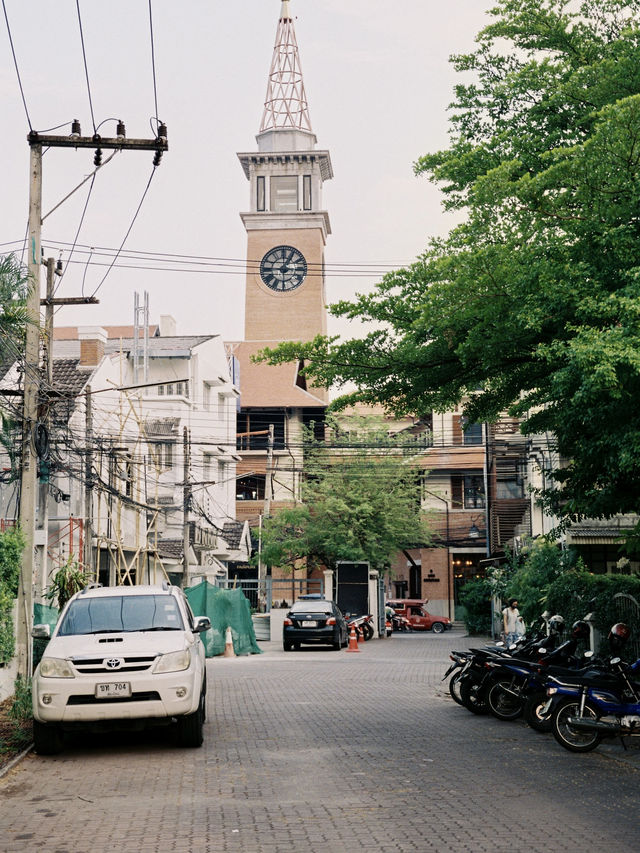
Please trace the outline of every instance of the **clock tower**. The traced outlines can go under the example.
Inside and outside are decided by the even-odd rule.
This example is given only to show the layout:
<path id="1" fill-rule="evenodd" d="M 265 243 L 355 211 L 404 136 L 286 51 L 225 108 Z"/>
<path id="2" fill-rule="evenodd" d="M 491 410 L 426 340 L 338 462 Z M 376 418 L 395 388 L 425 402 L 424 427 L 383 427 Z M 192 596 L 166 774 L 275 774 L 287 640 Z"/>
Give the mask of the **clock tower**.
<path id="1" fill-rule="evenodd" d="M 322 183 L 333 177 L 329 152 L 316 149 L 316 137 L 312 131 L 289 0 L 283 0 L 281 7 L 262 120 L 257 138 L 257 151 L 237 154 L 249 184 L 249 210 L 240 214 L 247 233 L 247 261 L 244 341 L 227 344 L 240 390 L 237 419 L 237 443 L 236 518 L 257 525 L 261 516 L 272 514 L 300 500 L 303 467 L 303 437 L 307 428 L 321 438 L 328 399 L 327 390 L 307 384 L 302 361 L 275 365 L 253 361 L 258 352 L 284 341 L 308 341 L 327 331 L 324 283 L 324 249 L 330 230 L 328 213 L 322 209 Z"/>
<path id="2" fill-rule="evenodd" d="M 257 141 L 258 151 L 238 155 L 250 186 L 250 210 L 240 214 L 247 233 L 247 268 L 245 302 L 245 342 L 271 342 L 287 340 L 310 340 L 318 334 L 326 334 L 326 317 L 324 283 L 324 249 L 330 229 L 328 213 L 322 209 L 322 189 L 324 181 L 333 177 L 329 152 L 316 149 L 317 140 L 311 128 L 293 21 L 290 10 L 290 0 L 283 0 L 281 7 L 263 114 Z"/>

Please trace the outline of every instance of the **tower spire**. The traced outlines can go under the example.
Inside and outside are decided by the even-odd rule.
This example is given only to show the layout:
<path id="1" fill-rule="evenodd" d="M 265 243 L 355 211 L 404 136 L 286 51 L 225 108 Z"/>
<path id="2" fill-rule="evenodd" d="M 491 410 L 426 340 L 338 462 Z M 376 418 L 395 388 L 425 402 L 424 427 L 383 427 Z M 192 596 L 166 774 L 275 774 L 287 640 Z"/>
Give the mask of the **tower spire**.
<path id="1" fill-rule="evenodd" d="M 290 0 L 282 0 L 281 8 L 269 77 L 262 119 L 259 133 L 276 129 L 296 129 L 312 132 L 293 20 L 290 10 Z"/>

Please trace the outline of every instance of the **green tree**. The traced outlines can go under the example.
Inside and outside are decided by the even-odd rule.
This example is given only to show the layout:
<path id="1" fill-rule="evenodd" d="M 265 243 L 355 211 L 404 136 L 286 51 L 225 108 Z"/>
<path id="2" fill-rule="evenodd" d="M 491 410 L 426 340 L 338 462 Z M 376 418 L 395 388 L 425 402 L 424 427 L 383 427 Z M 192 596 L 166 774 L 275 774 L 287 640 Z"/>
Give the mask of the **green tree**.
<path id="1" fill-rule="evenodd" d="M 571 462 L 553 475 L 561 487 L 542 494 L 545 505 L 568 521 L 585 515 L 599 517 L 640 510 L 640 426 L 637 418 L 640 376 L 640 0 L 585 0 L 571 4 L 561 0 L 497 0 L 489 25 L 478 34 L 475 51 L 452 59 L 458 72 L 472 77 L 455 88 L 449 148 L 420 158 L 415 169 L 442 187 L 445 208 L 464 213 L 466 218 L 443 239 L 435 240 L 412 266 L 388 274 L 372 292 L 332 306 L 334 315 L 369 322 L 371 330 L 362 338 L 343 341 L 320 337 L 307 344 L 286 343 L 267 355 L 274 362 L 304 358 L 308 380 L 329 386 L 354 382 L 357 390 L 343 397 L 343 405 L 357 400 L 383 404 L 397 414 L 448 410 L 462 402 L 470 421 L 494 421 L 504 410 L 523 419 L 524 434 L 553 432 L 560 454 Z"/>
<path id="2" fill-rule="evenodd" d="M 13 255 L 0 256 L 0 379 L 3 373 L 2 366 L 6 367 L 15 361 L 22 359 L 24 351 L 24 336 L 27 319 L 26 302 L 28 278 L 23 268 Z M 5 481 L 17 478 L 17 447 L 19 439 L 17 422 L 10 413 L 0 411 L 0 452 L 4 451 L 9 457 L 9 473 L 4 476 Z"/>
<path id="3" fill-rule="evenodd" d="M 360 421 L 351 421 L 349 431 L 345 433 L 345 425 L 332 424 L 331 437 L 327 443 L 313 439 L 310 433 L 306 433 L 302 503 L 267 519 L 263 528 L 262 560 L 267 564 L 293 568 L 304 559 L 309 568 L 320 564 L 332 569 L 338 560 L 367 561 L 375 568 L 384 569 L 397 549 L 428 544 L 431 535 L 420 507 L 419 483 L 414 465 L 417 450 L 415 440 L 390 436 L 384 428 Z"/>
<path id="4" fill-rule="evenodd" d="M 14 255 L 0 256 L 0 361 L 13 360 L 21 356 L 25 325 L 27 321 L 26 300 L 28 288 L 28 277 L 24 269 Z"/>
<path id="5" fill-rule="evenodd" d="M 573 549 L 564 550 L 544 539 L 538 539 L 525 544 L 514 563 L 514 569 L 509 579 L 503 601 L 513 597 L 518 599 L 518 608 L 528 626 L 540 624 L 540 616 L 547 607 L 549 591 L 555 581 L 567 572 L 584 571 L 584 564 Z M 566 616 L 561 610 L 560 615 Z"/>

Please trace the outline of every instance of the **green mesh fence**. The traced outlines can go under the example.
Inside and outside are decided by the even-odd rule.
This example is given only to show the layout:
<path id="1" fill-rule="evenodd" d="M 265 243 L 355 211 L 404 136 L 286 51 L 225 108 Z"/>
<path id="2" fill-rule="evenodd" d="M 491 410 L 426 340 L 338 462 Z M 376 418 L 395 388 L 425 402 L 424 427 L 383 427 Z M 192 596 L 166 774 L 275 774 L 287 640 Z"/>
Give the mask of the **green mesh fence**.
<path id="1" fill-rule="evenodd" d="M 57 622 L 59 613 L 58 609 L 38 603 L 34 603 L 33 616 L 33 624 L 48 624 L 52 634 Z M 43 655 L 45 649 L 49 640 L 33 638 L 33 667 L 36 667 Z"/>
<path id="2" fill-rule="evenodd" d="M 235 655 L 258 654 L 263 653 L 257 644 L 248 601 L 241 589 L 221 589 L 203 580 L 201 583 L 184 590 L 195 616 L 208 616 L 211 622 L 211 629 L 201 635 L 207 657 L 213 657 L 222 654 L 225 648 L 226 630 L 230 625 Z"/>

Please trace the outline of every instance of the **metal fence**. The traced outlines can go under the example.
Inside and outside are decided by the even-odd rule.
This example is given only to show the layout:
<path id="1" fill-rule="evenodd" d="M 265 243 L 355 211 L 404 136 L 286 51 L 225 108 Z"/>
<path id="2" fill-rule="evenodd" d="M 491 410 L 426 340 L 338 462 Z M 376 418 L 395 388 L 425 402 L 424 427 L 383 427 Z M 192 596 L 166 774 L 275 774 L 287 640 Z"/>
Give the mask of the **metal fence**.
<path id="1" fill-rule="evenodd" d="M 614 601 L 617 621 L 623 622 L 629 625 L 631 629 L 631 636 L 626 647 L 627 652 L 626 657 L 634 660 L 640 658 L 640 605 L 636 599 L 631 595 L 627 593 L 618 593 L 614 595 Z"/>
<path id="2" fill-rule="evenodd" d="M 241 588 L 252 609 L 259 612 L 269 612 L 274 607 L 287 606 L 304 594 L 324 594 L 324 582 L 322 578 L 308 579 L 278 578 L 267 577 L 261 580 L 257 578 L 248 579 L 232 578 L 226 579 L 222 578 L 217 580 L 216 586 L 227 589 Z"/>

